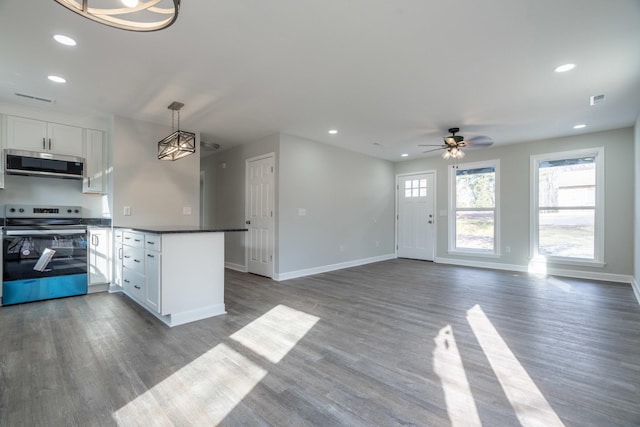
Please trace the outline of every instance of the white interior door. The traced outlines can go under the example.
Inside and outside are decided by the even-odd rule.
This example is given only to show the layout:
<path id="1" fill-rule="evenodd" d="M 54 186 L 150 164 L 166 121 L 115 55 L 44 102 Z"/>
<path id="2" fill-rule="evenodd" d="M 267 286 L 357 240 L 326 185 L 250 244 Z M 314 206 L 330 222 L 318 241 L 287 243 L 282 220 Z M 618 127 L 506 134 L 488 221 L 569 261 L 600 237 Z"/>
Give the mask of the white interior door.
<path id="1" fill-rule="evenodd" d="M 274 226 L 274 153 L 269 155 L 248 159 L 246 163 L 246 222 L 248 230 L 247 243 L 247 264 L 248 272 L 273 278 Z"/>
<path id="2" fill-rule="evenodd" d="M 428 172 L 419 174 L 398 176 L 397 197 L 398 213 L 397 222 L 397 244 L 398 257 L 433 261 L 435 254 L 435 235 L 436 231 L 435 224 L 435 172 Z"/>

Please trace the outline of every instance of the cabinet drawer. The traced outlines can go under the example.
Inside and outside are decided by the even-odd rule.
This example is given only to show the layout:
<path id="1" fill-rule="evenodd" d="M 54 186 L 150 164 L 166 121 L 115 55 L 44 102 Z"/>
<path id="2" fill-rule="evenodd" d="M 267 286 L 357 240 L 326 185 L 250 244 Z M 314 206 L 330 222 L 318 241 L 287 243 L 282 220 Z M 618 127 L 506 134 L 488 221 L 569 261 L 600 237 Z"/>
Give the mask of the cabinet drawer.
<path id="1" fill-rule="evenodd" d="M 157 234 L 145 234 L 145 248 L 149 250 L 161 251 L 161 235 Z"/>
<path id="2" fill-rule="evenodd" d="M 126 245 L 144 248 L 144 234 L 135 232 L 127 231 L 123 231 L 123 243 Z"/>
<path id="3" fill-rule="evenodd" d="M 144 303 L 145 281 L 145 277 L 141 274 L 131 270 L 123 269 L 123 287 L 125 292 L 130 296 L 140 302 Z"/>
<path id="4" fill-rule="evenodd" d="M 114 239 L 117 245 L 118 244 L 122 244 L 123 242 L 123 231 L 121 230 L 116 229 L 115 231 L 114 229 Z"/>
<path id="5" fill-rule="evenodd" d="M 129 269 L 135 271 L 139 273 L 144 274 L 144 259 L 145 253 L 143 248 L 131 247 L 132 246 L 123 245 L 123 265 L 125 269 Z"/>

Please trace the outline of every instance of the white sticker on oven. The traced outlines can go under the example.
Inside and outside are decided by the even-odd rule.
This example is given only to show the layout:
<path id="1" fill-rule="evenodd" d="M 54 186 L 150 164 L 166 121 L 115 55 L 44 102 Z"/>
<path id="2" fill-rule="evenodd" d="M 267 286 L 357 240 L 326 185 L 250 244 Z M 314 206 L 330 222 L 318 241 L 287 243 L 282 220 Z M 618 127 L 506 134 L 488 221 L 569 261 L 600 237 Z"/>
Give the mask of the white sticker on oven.
<path id="1" fill-rule="evenodd" d="M 40 271 L 40 272 L 44 271 L 46 267 L 51 260 L 56 251 L 48 248 L 46 248 L 41 255 L 37 262 L 33 268 L 33 270 Z"/>

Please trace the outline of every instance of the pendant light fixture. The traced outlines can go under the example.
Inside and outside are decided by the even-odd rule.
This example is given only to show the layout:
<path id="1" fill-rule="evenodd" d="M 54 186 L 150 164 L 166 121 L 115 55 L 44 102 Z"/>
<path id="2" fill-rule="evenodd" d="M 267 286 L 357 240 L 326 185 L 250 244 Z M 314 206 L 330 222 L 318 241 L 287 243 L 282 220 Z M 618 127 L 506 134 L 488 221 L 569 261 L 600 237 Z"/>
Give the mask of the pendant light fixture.
<path id="1" fill-rule="evenodd" d="M 116 28 L 132 31 L 147 32 L 160 30 L 168 27 L 174 23 L 177 18 L 181 0 L 54 0 L 59 4 L 68 9 L 91 20 Z M 94 5 L 98 4 L 98 7 L 90 7 L 90 4 Z"/>
<path id="2" fill-rule="evenodd" d="M 179 111 L 185 104 L 175 101 L 167 107 L 172 110 L 172 132 L 170 135 L 158 142 L 158 160 L 168 160 L 173 161 L 189 155 L 195 153 L 195 141 L 196 135 L 193 133 L 180 130 L 180 113 Z M 178 115 L 177 128 L 174 127 L 174 121 L 176 110 Z"/>

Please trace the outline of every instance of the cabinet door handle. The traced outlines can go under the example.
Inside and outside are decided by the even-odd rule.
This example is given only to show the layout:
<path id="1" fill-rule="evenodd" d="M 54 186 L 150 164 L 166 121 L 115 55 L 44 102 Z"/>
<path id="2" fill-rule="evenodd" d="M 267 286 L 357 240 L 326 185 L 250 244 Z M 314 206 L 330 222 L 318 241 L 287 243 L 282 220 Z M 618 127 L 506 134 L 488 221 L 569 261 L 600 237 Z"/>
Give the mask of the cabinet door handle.
<path id="1" fill-rule="evenodd" d="M 131 256 L 125 255 L 124 258 L 128 258 L 127 259 L 131 258 Z"/>
<path id="2" fill-rule="evenodd" d="M 131 282 L 127 279 L 124 279 L 125 284 L 126 283 L 130 283 Z"/>
<path id="3" fill-rule="evenodd" d="M 142 240 L 138 239 L 134 239 L 135 242 L 139 242 Z"/>
<path id="4" fill-rule="evenodd" d="M 136 259 L 134 259 L 134 262 L 138 263 L 142 262 L 140 260 Z"/>
<path id="5" fill-rule="evenodd" d="M 118 250 L 118 259 L 122 259 L 123 258 L 122 254 L 123 250 L 124 249 L 120 248 Z"/>
<path id="6" fill-rule="evenodd" d="M 42 140 L 43 150 L 47 149 L 46 148 L 46 138 L 43 137 Z"/>
<path id="7" fill-rule="evenodd" d="M 91 177 L 88 177 L 88 186 L 90 189 L 91 185 Z"/>
<path id="8" fill-rule="evenodd" d="M 124 237 L 125 240 L 129 240 L 132 238 L 128 237 Z"/>
<path id="9" fill-rule="evenodd" d="M 155 256 L 150 254 L 147 254 L 147 257 L 154 258 L 155 258 Z"/>
<path id="10" fill-rule="evenodd" d="M 156 244 L 155 243 L 151 241 L 147 241 L 146 243 L 152 245 Z"/>
<path id="11" fill-rule="evenodd" d="M 50 137 L 49 139 L 49 150 L 51 150 L 52 146 L 52 141 Z"/>
<path id="12" fill-rule="evenodd" d="M 140 286 L 136 285 L 134 285 L 134 288 L 139 289 L 141 289 Z"/>

